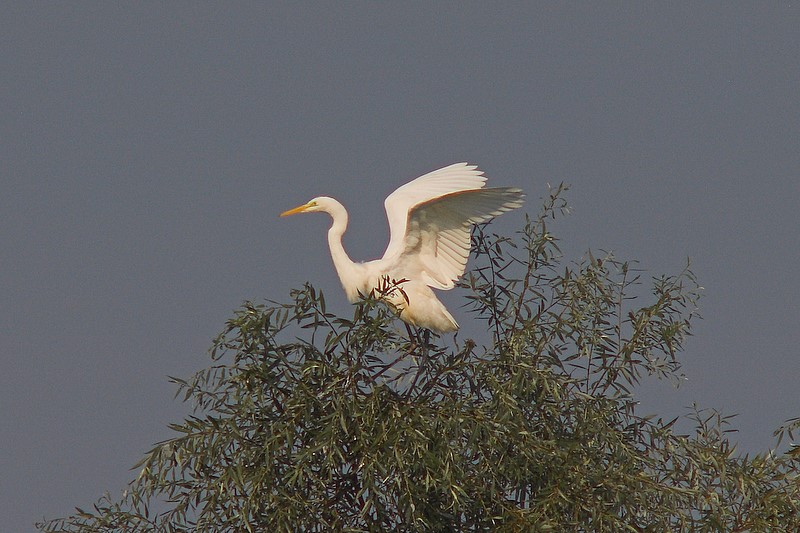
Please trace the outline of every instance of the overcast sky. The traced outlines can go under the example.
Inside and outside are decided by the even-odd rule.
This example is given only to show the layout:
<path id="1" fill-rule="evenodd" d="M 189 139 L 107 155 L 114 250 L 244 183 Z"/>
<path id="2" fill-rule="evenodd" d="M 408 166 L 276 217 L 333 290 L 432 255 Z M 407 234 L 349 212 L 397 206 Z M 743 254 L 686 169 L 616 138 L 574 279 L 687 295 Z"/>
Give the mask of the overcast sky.
<path id="1" fill-rule="evenodd" d="M 640 392 L 646 411 L 677 415 L 693 402 L 736 414 L 737 439 L 744 451 L 766 450 L 779 423 L 800 413 L 799 309 L 800 195 L 800 6 L 787 3 L 603 3 L 537 4 L 459 3 L 235 4 L 79 2 L 17 2 L 5 6 L 0 17 L 0 244 L 0 342 L 3 369 L 0 373 L 0 513 L 3 531 L 26 531 L 36 519 L 65 515 L 75 506 L 88 506 L 107 489 L 115 496 L 135 474 L 128 469 L 189 410 L 174 398 L 168 375 L 186 377 L 209 364 L 209 343 L 242 301 L 287 300 L 289 290 L 308 280 L 326 292 L 334 310 L 349 311 L 328 256 L 323 215 L 278 219 L 278 213 L 321 194 L 337 197 L 351 210 L 351 227 L 344 241 L 354 259 L 379 257 L 388 238 L 381 201 L 397 186 L 425 172 L 460 160 L 479 164 L 494 185 L 523 187 L 533 213 L 548 183 L 569 182 L 572 214 L 552 227 L 572 260 L 590 248 L 610 250 L 655 274 L 680 272 L 688 256 L 705 291 L 701 321 L 681 358 L 689 381 L 676 391 L 667 383 L 647 383 Z M 458 308 L 464 297 L 455 291 L 442 296 L 461 324 L 473 320 Z M 497 231 L 513 231 L 523 222 L 522 211 L 498 218 Z"/>

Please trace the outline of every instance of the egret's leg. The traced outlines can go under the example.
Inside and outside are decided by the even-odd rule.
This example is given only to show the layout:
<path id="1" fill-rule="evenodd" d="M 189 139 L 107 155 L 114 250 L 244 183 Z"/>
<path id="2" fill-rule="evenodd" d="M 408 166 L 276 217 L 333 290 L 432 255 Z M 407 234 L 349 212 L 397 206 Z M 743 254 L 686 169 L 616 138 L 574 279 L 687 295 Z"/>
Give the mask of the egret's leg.
<path id="1" fill-rule="evenodd" d="M 431 330 L 424 328 L 423 330 L 422 328 L 424 346 L 428 347 L 430 346 L 430 342 Z"/>
<path id="2" fill-rule="evenodd" d="M 403 322 L 407 330 L 409 340 L 410 344 L 408 352 L 414 352 L 419 343 L 418 342 L 418 336 L 414 334 L 409 323 Z"/>
<path id="3" fill-rule="evenodd" d="M 410 397 L 415 390 L 418 382 L 422 374 L 425 370 L 427 361 L 427 355 L 422 355 L 413 358 L 417 363 L 417 371 L 409 387 L 406 392 L 406 397 Z"/>
<path id="4" fill-rule="evenodd" d="M 417 363 L 417 371 L 406 393 L 408 398 L 415 390 L 418 382 L 422 374 L 426 371 L 430 346 L 430 342 L 431 330 L 424 328 L 416 328 L 416 332 L 414 336 L 421 349 L 414 359 Z M 409 331 L 409 335 L 412 335 L 411 331 Z"/>

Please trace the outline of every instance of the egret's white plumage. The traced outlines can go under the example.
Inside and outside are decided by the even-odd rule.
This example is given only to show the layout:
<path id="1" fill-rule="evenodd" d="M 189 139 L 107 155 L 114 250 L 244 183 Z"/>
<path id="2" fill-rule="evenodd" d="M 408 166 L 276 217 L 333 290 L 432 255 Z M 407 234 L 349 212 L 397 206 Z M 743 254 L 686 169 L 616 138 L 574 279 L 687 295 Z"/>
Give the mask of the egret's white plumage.
<path id="1" fill-rule="evenodd" d="M 383 280 L 396 281 L 407 280 L 400 284 L 401 289 L 390 292 L 386 298 L 400 311 L 400 318 L 410 324 L 441 332 L 458 330 L 457 323 L 430 288 L 449 290 L 464 273 L 470 250 L 471 227 L 509 210 L 521 207 L 524 196 L 519 188 L 484 188 L 486 178 L 477 167 L 466 163 L 458 163 L 426 174 L 398 188 L 385 199 L 385 206 L 390 228 L 390 241 L 382 259 L 361 263 L 352 262 L 342 246 L 342 238 L 348 223 L 348 212 L 336 199 L 318 196 L 302 206 L 284 212 L 280 216 L 319 211 L 328 213 L 334 221 L 328 232 L 328 241 L 335 268 L 350 302 L 357 302 L 360 294 L 366 294 L 380 286 Z"/>

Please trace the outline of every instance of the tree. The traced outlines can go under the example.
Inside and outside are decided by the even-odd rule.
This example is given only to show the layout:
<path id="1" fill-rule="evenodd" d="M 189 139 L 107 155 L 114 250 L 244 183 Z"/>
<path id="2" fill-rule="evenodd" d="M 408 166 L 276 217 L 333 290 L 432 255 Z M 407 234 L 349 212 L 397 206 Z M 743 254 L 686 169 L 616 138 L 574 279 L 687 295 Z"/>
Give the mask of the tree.
<path id="1" fill-rule="evenodd" d="M 292 303 L 243 304 L 212 345 L 213 365 L 187 380 L 174 379 L 184 400 L 194 402 L 195 415 L 171 426 L 174 435 L 150 450 L 136 467 L 140 471 L 119 499 L 106 495 L 89 510 L 38 525 L 42 531 L 594 531 L 800 531 L 800 448 L 749 457 L 737 454 L 729 437 L 729 420 L 714 411 L 697 409 L 690 417 L 697 429 L 689 436 L 677 433 L 674 421 L 637 414 L 635 386 L 647 376 L 676 380 L 680 371 L 679 355 L 690 333 L 700 289 L 689 267 L 675 276 L 654 277 L 646 285 L 634 264 L 605 255 L 566 265 L 547 224 L 566 209 L 561 186 L 545 200 L 542 211 L 512 238 L 490 234 L 485 226 L 475 231 L 473 266 L 463 283 L 470 312 L 488 327 L 484 343 L 400 332 L 392 312 L 374 293 L 355 306 L 352 319 L 327 312 L 324 296 L 309 285 L 292 293 Z M 795 419 L 775 433 L 780 437 L 800 427 Z"/>

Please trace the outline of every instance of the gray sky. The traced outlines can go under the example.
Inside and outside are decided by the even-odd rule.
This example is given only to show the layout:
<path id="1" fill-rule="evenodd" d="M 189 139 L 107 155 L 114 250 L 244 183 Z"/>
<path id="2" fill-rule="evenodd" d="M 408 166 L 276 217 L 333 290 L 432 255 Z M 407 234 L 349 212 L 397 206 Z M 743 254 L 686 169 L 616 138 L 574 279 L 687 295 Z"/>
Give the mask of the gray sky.
<path id="1" fill-rule="evenodd" d="M 242 300 L 288 299 L 288 291 L 308 279 L 325 291 L 335 310 L 349 311 L 325 247 L 324 216 L 277 219 L 280 212 L 321 193 L 339 198 L 351 210 L 351 228 L 344 241 L 354 259 L 379 257 L 388 238 L 381 202 L 395 187 L 431 169 L 464 160 L 481 165 L 493 184 L 524 187 L 533 212 L 548 183 L 570 182 L 573 214 L 552 228 L 575 260 L 588 248 L 611 250 L 655 273 L 678 273 L 689 255 L 706 294 L 695 336 L 682 356 L 689 381 L 675 392 L 667 383 L 649 383 L 641 390 L 646 411 L 677 415 L 693 401 L 735 414 L 742 449 L 756 452 L 772 444 L 771 432 L 786 418 L 800 416 L 798 347 L 800 154 L 800 7 L 786 3 L 703 3 L 690 7 L 633 3 L 549 4 L 443 3 L 396 7 L 381 3 L 303 4 L 86 3 L 17 3 L 3 7 L 0 97 L 0 274 L 2 370 L 0 374 L 0 513 L 5 531 L 25 531 L 36 518 L 59 516 L 91 503 L 107 489 L 115 495 L 134 474 L 129 469 L 154 442 L 171 436 L 166 425 L 188 413 L 166 376 L 186 376 L 208 365 L 209 343 Z M 458 307 L 462 299 L 455 290 L 442 297 L 462 324 L 471 320 Z M 498 231 L 516 229 L 524 217 L 519 211 L 498 219 Z"/>

